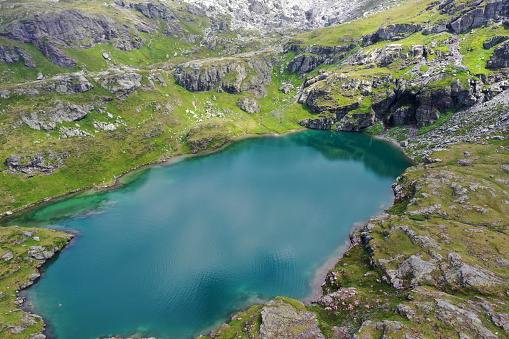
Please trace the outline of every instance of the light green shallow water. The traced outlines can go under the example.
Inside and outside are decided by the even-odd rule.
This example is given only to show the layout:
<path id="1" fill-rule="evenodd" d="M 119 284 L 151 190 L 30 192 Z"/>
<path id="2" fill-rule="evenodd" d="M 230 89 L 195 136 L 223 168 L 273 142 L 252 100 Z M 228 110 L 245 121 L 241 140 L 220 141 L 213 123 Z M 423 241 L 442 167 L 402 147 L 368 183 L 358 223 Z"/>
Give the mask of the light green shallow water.
<path id="1" fill-rule="evenodd" d="M 195 336 L 228 319 L 230 314 L 252 304 L 266 301 L 278 295 L 300 298 L 309 296 L 314 275 L 347 238 L 353 224 L 366 219 L 391 205 L 393 196 L 390 185 L 410 164 L 394 146 L 364 135 L 315 131 L 306 131 L 282 137 L 255 138 L 236 142 L 218 153 L 190 158 L 169 166 L 157 166 L 128 176 L 129 183 L 115 190 L 83 193 L 42 206 L 2 223 L 75 230 L 80 234 L 70 247 L 48 266 L 42 279 L 27 292 L 35 312 L 43 316 L 50 325 L 51 335 L 59 339 L 95 338 L 102 336 L 141 334 L 161 338 L 183 338 Z"/>

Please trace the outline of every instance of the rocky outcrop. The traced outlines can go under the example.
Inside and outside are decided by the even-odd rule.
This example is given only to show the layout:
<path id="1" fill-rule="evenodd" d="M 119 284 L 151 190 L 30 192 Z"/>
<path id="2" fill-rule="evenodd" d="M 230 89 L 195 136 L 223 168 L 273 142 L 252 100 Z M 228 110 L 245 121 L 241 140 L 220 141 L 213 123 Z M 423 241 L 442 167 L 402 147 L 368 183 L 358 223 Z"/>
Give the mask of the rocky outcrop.
<path id="1" fill-rule="evenodd" d="M 413 34 L 422 30 L 424 28 L 420 25 L 410 24 L 395 24 L 393 25 L 383 26 L 374 33 L 370 34 L 363 37 L 363 44 L 372 44 L 376 43 L 380 41 L 394 41 L 403 39 Z"/>
<path id="2" fill-rule="evenodd" d="M 94 15 L 79 9 L 66 9 L 50 12 L 30 14 L 27 18 L 17 20 L 3 27 L 0 34 L 9 38 L 25 43 L 32 43 L 50 60 L 57 65 L 68 68 L 76 65 L 76 60 L 68 56 L 60 47 L 79 48 L 88 48 L 93 47 L 95 43 L 112 42 L 116 48 L 128 51 L 142 46 L 146 42 L 126 27 L 118 23 L 106 15 Z"/>
<path id="3" fill-rule="evenodd" d="M 480 6 L 475 3 L 469 8 L 469 11 L 450 21 L 449 25 L 452 31 L 456 33 L 463 33 L 475 27 L 487 24 L 490 20 L 497 21 L 501 21 L 506 20 L 509 16 L 509 4 L 503 0 L 497 0 L 493 1 L 489 1 L 485 2 L 484 6 Z"/>
<path id="4" fill-rule="evenodd" d="M 159 19 L 165 22 L 165 26 L 162 33 L 168 36 L 180 37 L 184 36 L 185 32 L 184 28 L 180 24 L 177 15 L 174 10 L 164 3 L 159 3 L 143 2 L 141 3 L 135 3 L 131 4 L 135 9 L 139 11 L 148 18 L 153 19 Z M 194 18 L 189 18 L 188 21 L 192 20 Z"/>
<path id="5" fill-rule="evenodd" d="M 5 63 L 11 63 L 19 61 L 23 61 L 27 67 L 36 68 L 36 66 L 31 59 L 30 55 L 27 52 L 20 48 L 12 46 L 0 46 L 0 62 Z"/>
<path id="6" fill-rule="evenodd" d="M 509 39 L 509 36 L 495 36 L 493 37 L 488 39 L 483 43 L 483 47 L 486 49 L 490 49 L 503 42 Z"/>
<path id="7" fill-rule="evenodd" d="M 55 91 L 61 94 L 68 94 L 81 93 L 86 92 L 94 88 L 92 84 L 86 77 L 79 73 L 72 74 L 59 76 L 54 77 L 50 82 L 53 82 Z M 50 91 L 51 91 L 53 87 L 50 85 L 43 88 Z"/>
<path id="8" fill-rule="evenodd" d="M 121 74 L 117 74 L 106 77 L 102 79 L 101 86 L 112 93 L 112 94 L 116 94 L 117 98 L 122 100 L 130 96 L 131 94 L 137 92 L 135 91 L 143 85 L 141 85 L 142 75 L 135 73 L 125 73 Z"/>
<path id="9" fill-rule="evenodd" d="M 48 248 L 46 248 L 42 246 L 31 246 L 27 254 L 37 260 L 47 260 L 53 257 L 56 252 L 58 251 L 58 247 Z"/>
<path id="10" fill-rule="evenodd" d="M 191 92 L 215 90 L 219 92 L 226 92 L 234 94 L 238 94 L 242 92 L 251 91 L 257 97 L 261 97 L 266 96 L 266 92 L 263 86 L 269 84 L 272 79 L 272 71 L 278 60 L 273 51 L 241 54 L 234 57 L 209 59 L 192 61 L 178 66 L 174 73 L 175 78 L 179 84 Z"/>
<path id="11" fill-rule="evenodd" d="M 490 58 L 487 63 L 487 68 L 494 69 L 501 68 L 505 68 L 509 67 L 509 42 L 505 42 L 496 48 L 493 54 Z"/>
<path id="12" fill-rule="evenodd" d="M 468 335 L 472 335 L 477 338 L 500 338 L 494 333 L 484 324 L 482 315 L 479 311 L 483 308 L 490 309 L 489 303 L 478 304 L 458 302 L 456 298 L 450 294 L 439 292 L 423 287 L 418 287 L 412 293 L 412 297 L 419 299 L 405 304 L 401 304 L 397 306 L 396 311 L 405 318 L 415 323 L 421 323 L 424 319 L 423 314 L 429 319 L 433 319 L 445 327 L 453 329 L 453 333 L 456 333 L 460 338 L 464 338 Z"/>
<path id="13" fill-rule="evenodd" d="M 388 269 L 384 272 L 387 274 L 388 280 L 395 288 L 402 289 L 406 289 L 428 282 L 432 282 L 438 286 L 448 285 L 453 287 L 470 288 L 480 288 L 491 287 L 504 284 L 494 273 L 490 271 L 477 266 L 470 265 L 463 262 L 460 255 L 456 253 L 450 253 L 445 261 L 437 258 L 425 261 L 419 256 L 414 255 L 407 259 L 394 270 Z M 382 267 L 389 262 L 379 260 Z"/>
<path id="14" fill-rule="evenodd" d="M 248 97 L 242 97 L 244 98 L 240 98 L 237 104 L 239 108 L 240 108 L 247 113 L 251 114 L 255 113 L 259 113 L 261 111 L 261 107 L 257 102 L 257 101 L 252 98 Z"/>
<path id="15" fill-rule="evenodd" d="M 165 21 L 173 21 L 177 19 L 177 17 L 173 10 L 167 5 L 163 3 L 140 2 L 142 3 L 133 3 L 129 5 L 135 8 L 148 18 L 153 19 L 161 19 Z"/>
<path id="16" fill-rule="evenodd" d="M 333 64 L 338 62 L 346 56 L 348 52 L 357 46 L 354 44 L 348 44 L 331 47 L 327 47 L 314 45 L 303 47 L 301 47 L 297 44 L 289 44 L 285 46 L 285 52 L 296 52 L 297 56 L 288 63 L 288 70 L 293 73 L 298 73 L 300 74 L 309 72 L 321 65 Z"/>
<path id="17" fill-rule="evenodd" d="M 455 2 L 451 1 L 437 2 L 431 5 L 429 9 L 438 6 L 442 14 L 454 16 L 448 22 L 422 25 L 410 24 L 398 24 L 383 26 L 374 33 L 364 36 L 362 40 L 364 45 L 368 45 L 382 41 L 394 41 L 406 38 L 412 34 L 417 32 L 421 32 L 426 35 L 439 33 L 448 31 L 455 34 L 463 33 L 473 28 L 487 24 L 491 21 L 500 22 L 506 21 L 509 16 L 509 6 L 504 0 L 496 0 L 492 1 L 476 1 L 468 6 L 464 5 L 455 6 Z"/>
<path id="18" fill-rule="evenodd" d="M 39 152 L 26 152 L 12 155 L 6 159 L 5 163 L 8 167 L 11 173 L 22 173 L 30 175 L 34 175 L 38 173 L 52 174 L 56 170 L 61 167 L 65 166 L 64 160 L 70 157 L 70 152 L 63 152 L 59 153 L 51 151 L 41 151 Z"/>
<path id="19" fill-rule="evenodd" d="M 325 338 L 318 327 L 318 323 L 316 314 L 305 310 L 304 306 L 301 302 L 295 301 L 299 308 L 297 308 L 281 299 L 275 299 L 266 304 L 261 311 L 262 321 L 260 328 L 260 332 L 261 338 L 266 339 L 289 338 L 287 339 L 321 338 Z"/>
<path id="20" fill-rule="evenodd" d="M 22 121 L 29 127 L 36 130 L 42 130 L 53 131 L 56 127 L 58 123 L 78 121 L 86 117 L 87 114 L 95 108 L 103 103 L 99 103 L 87 105 L 79 105 L 66 102 L 56 101 L 56 106 L 33 112 L 22 117 Z"/>
<path id="21" fill-rule="evenodd" d="M 464 74 L 462 80 L 455 79 L 457 72 L 464 72 L 464 68 L 453 52 L 435 56 L 430 62 L 427 56 L 433 53 L 433 47 L 426 45 L 414 44 L 410 45 L 396 44 L 387 44 L 380 48 L 366 47 L 348 57 L 344 65 L 360 65 L 372 68 L 395 67 L 413 69 L 407 75 L 416 74 L 414 82 L 404 77 L 395 78 L 392 74 L 382 72 L 369 75 L 360 75 L 350 71 L 339 71 L 332 73 L 323 72 L 312 78 L 307 79 L 299 94 L 298 102 L 308 105 L 312 113 L 321 115 L 316 119 L 309 119 L 301 123 L 308 128 L 331 129 L 345 131 L 357 131 L 362 130 L 380 121 L 389 126 L 408 124 L 414 124 L 420 127 L 429 126 L 439 119 L 441 115 L 453 108 L 470 107 L 480 100 L 486 100 L 484 92 L 486 88 L 481 91 L 479 85 L 465 80 L 470 75 Z M 458 65 L 451 69 L 449 74 L 444 74 L 442 65 L 454 62 Z M 428 74 L 423 74 L 421 65 L 425 65 Z M 449 45 L 455 41 L 443 40 Z M 417 28 L 411 25 L 411 31 Z"/>
<path id="22" fill-rule="evenodd" d="M 421 45 L 413 45 L 409 48 L 400 44 L 390 44 L 383 47 L 361 51 L 350 58 L 349 63 L 353 65 L 366 65 L 374 63 L 378 67 L 386 67 L 395 62 L 402 60 L 420 59 L 425 58 L 428 53 L 428 47 Z"/>

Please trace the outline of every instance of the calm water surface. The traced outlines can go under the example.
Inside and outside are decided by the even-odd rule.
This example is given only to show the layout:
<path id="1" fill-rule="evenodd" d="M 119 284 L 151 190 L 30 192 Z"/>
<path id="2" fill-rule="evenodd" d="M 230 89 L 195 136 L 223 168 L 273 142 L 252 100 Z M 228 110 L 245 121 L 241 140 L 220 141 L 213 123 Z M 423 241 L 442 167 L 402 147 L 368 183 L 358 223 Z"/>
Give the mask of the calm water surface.
<path id="1" fill-rule="evenodd" d="M 27 292 L 34 311 L 44 317 L 50 325 L 51 334 L 59 339 L 95 338 L 102 336 L 142 334 L 163 338 L 183 338 L 195 336 L 226 320 L 231 313 L 255 303 L 261 303 L 279 295 L 305 299 L 312 291 L 311 283 L 316 272 L 346 240 L 353 224 L 373 215 L 392 203 L 391 184 L 410 164 L 394 146 L 363 135 L 317 131 L 306 131 L 282 137 L 255 138 L 237 142 L 214 154 L 186 159 L 173 165 L 153 167 L 128 176 L 126 186 L 105 192 L 89 192 L 51 203 L 30 211 L 4 223 L 74 230 L 80 234 L 74 242 L 47 266 L 43 278 Z"/>

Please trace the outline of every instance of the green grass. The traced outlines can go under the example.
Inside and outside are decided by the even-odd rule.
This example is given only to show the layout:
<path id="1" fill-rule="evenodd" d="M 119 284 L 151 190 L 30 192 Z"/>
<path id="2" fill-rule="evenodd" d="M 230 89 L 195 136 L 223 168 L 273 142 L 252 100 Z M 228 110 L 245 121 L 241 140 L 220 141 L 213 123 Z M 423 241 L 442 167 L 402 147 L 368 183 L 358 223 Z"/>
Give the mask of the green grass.
<path id="1" fill-rule="evenodd" d="M 363 130 L 363 132 L 368 134 L 376 136 L 380 135 L 384 131 L 384 127 L 383 123 L 379 122 Z"/>
<path id="2" fill-rule="evenodd" d="M 489 49 L 484 49 L 483 44 L 485 41 L 495 36 L 509 36 L 509 27 L 502 25 L 500 26 L 492 26 L 475 29 L 473 32 L 461 35 L 460 46 L 460 51 L 464 57 L 463 58 L 463 63 L 468 66 L 471 73 L 475 75 L 483 74 L 486 75 L 493 73 L 491 70 L 486 69 L 487 62 L 493 53 L 496 47 Z"/>

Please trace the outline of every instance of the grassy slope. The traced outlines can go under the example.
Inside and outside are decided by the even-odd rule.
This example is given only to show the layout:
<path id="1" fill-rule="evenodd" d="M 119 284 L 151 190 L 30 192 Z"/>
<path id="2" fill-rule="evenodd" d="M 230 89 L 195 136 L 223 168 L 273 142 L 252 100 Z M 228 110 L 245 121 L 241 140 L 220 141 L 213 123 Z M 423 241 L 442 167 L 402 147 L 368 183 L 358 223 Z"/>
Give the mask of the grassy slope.
<path id="1" fill-rule="evenodd" d="M 72 156 L 66 166 L 50 176 L 42 175 L 26 179 L 19 175 L 0 173 L 0 212 L 19 208 L 42 199 L 93 185 L 111 184 L 116 176 L 129 169 L 145 163 L 166 159 L 174 155 L 191 152 L 186 140 L 187 133 L 196 126 L 215 124 L 220 127 L 214 135 L 228 140 L 242 134 L 282 133 L 300 127 L 297 122 L 311 115 L 305 108 L 294 103 L 293 93 L 285 95 L 277 90 L 285 82 L 292 82 L 297 89 L 304 81 L 276 66 L 273 76 L 274 82 L 267 87 L 268 97 L 260 100 L 262 113 L 249 115 L 240 111 L 236 105 L 239 96 L 216 92 L 190 93 L 175 84 L 170 72 L 160 71 L 169 86 L 163 87 L 157 84 L 154 91 L 140 91 L 123 101 L 115 101 L 107 105 L 109 112 L 125 121 L 127 125 L 114 132 L 94 133 L 94 138 L 59 139 L 57 134 L 31 130 L 26 127 L 11 128 L 11 123 L 18 120 L 20 112 L 45 107 L 61 96 L 53 94 L 42 97 L 15 97 L 1 101 L 0 126 L 6 133 L 0 134 L 0 158 L 4 159 L 12 153 L 25 149 L 47 149 L 71 151 Z M 425 180 L 435 171 L 446 171 L 473 182 L 487 180 L 497 193 L 496 199 L 489 195 L 472 195 L 474 206 L 489 206 L 488 216 L 476 210 L 463 211 L 458 215 L 453 207 L 447 210 L 447 216 L 410 214 L 417 207 L 403 203 L 392 210 L 393 218 L 376 226 L 374 243 L 381 249 L 374 254 L 376 259 L 402 254 L 407 257 L 424 251 L 401 232 L 392 233 L 390 242 L 384 240 L 390 230 L 399 225 L 408 226 L 420 234 L 427 234 L 447 250 L 454 250 L 478 265 L 485 265 L 501 276 L 507 278 L 507 269 L 492 267 L 482 259 L 488 253 L 507 258 L 507 223 L 491 226 L 486 224 L 481 235 L 465 231 L 472 228 L 471 224 L 482 224 L 505 220 L 508 212 L 500 197 L 507 188 L 500 183 L 509 180 L 500 166 L 507 161 L 507 154 L 490 155 L 501 145 L 462 145 L 439 155 L 444 162 L 430 169 L 422 166 L 410 169 L 405 175 L 408 181 Z M 382 272 L 369 266 L 370 255 L 362 246 L 354 246 L 340 261 L 332 271 L 338 273 L 338 279 L 326 283 L 325 291 L 329 292 L 348 287 L 357 287 L 359 304 L 353 310 L 349 309 L 352 299 L 342 308 L 333 312 L 318 306 L 307 307 L 317 314 L 323 333 L 332 336 L 333 326 L 350 326 L 352 331 L 357 330 L 364 320 L 397 320 L 429 337 L 445 334 L 454 335 L 455 328 L 444 327 L 432 316 L 434 322 L 418 325 L 393 312 L 395 306 L 408 300 L 406 295 L 382 282 Z M 111 45 L 101 45 L 80 53 L 69 51 L 81 61 L 76 70 L 86 65 L 89 71 L 99 71 L 115 64 L 128 64 L 140 67 L 145 78 L 153 67 L 152 62 L 163 63 L 169 67 L 190 57 L 191 45 L 155 34 L 144 38 L 153 42 L 134 52 L 116 51 Z M 400 7 L 343 25 L 298 35 L 293 41 L 305 45 L 317 44 L 333 46 L 375 31 L 381 26 L 391 23 L 410 23 L 439 22 L 447 19 L 436 11 L 422 12 L 432 1 L 420 0 L 407 2 Z M 484 50 L 481 43 L 493 35 L 507 35 L 506 27 L 484 28 L 461 36 L 461 51 L 472 74 L 489 74 L 484 65 L 494 49 Z M 40 70 L 25 69 L 22 63 L 0 64 L 0 72 L 7 80 L 4 87 L 25 79 L 34 79 L 38 71 L 51 76 L 68 70 L 52 65 L 33 47 L 29 47 Z M 256 306 L 238 316 L 220 337 L 231 338 L 241 335 L 246 328 L 246 318 L 257 331 L 261 320 L 259 313 L 261 306 Z M 368 69 L 360 67 L 342 68 L 353 77 L 369 77 L 376 73 L 404 76 L 406 68 L 391 64 L 388 68 Z M 450 189 L 444 186 L 438 195 L 423 191 L 429 198 L 420 198 L 420 204 L 439 204 L 450 207 L 454 198 Z M 439 48 L 444 35 L 423 36 L 419 33 L 397 42 L 406 46 L 436 42 Z M 113 96 L 94 83 L 96 89 L 84 94 L 63 97 L 67 100 L 78 103 L 93 101 L 96 96 Z M 93 120 L 112 122 L 116 120 L 94 111 L 77 124 L 82 128 L 93 133 Z M 457 160 L 466 149 L 480 158 L 473 167 L 458 166 Z M 472 291 L 454 290 L 456 303 L 467 303 L 475 299 Z M 498 296 L 499 291 L 475 291 L 491 301 L 509 302 L 506 296 Z M 444 234 L 437 233 L 433 225 L 445 224 L 451 245 L 444 243 Z M 154 138 L 144 136 L 155 129 L 163 129 L 163 134 Z M 168 102 L 176 110 L 167 115 L 158 106 L 164 107 Z M 109 51 L 114 61 L 108 63 L 100 56 L 103 51 Z M 483 323 L 493 331 L 497 330 L 487 317 L 482 317 Z M 225 112 L 225 118 L 207 117 L 210 112 Z M 192 56 L 214 56 L 213 52 L 203 50 Z M 324 66 L 319 69 L 341 69 L 340 64 Z M 404 126 L 393 133 L 397 137 L 406 133 Z M 358 113 L 366 112 L 368 103 L 364 101 Z M 388 42 L 381 42 L 369 48 L 385 47 Z M 203 137 L 209 136 L 210 130 L 203 127 Z M 177 51 L 178 57 L 167 62 L 166 53 L 172 59 Z M 286 55 L 283 64 L 291 60 L 291 55 Z M 467 243 L 469 248 L 457 245 Z"/>

